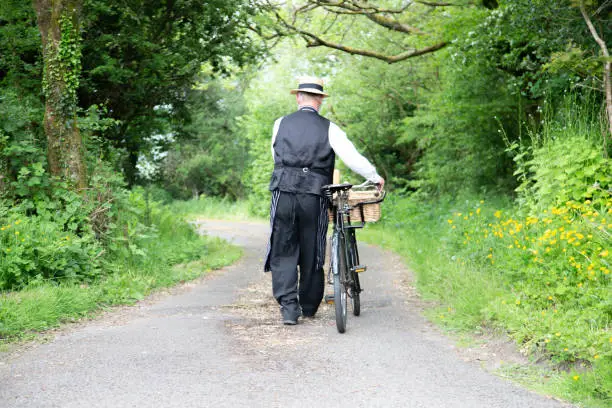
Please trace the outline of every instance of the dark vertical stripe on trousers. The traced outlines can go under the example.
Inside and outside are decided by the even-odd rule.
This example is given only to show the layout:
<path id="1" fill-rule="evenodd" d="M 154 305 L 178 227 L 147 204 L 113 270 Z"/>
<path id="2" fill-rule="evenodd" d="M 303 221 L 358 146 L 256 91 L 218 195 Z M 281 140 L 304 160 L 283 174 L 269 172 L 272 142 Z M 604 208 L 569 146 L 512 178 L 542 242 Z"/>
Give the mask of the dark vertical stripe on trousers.
<path id="1" fill-rule="evenodd" d="M 326 241 L 328 225 L 328 200 L 324 197 L 320 197 L 320 209 L 317 230 L 317 269 L 322 269 L 325 261 Z"/>
<path id="2" fill-rule="evenodd" d="M 274 221 L 276 214 L 277 207 L 280 195 L 280 190 L 274 190 L 272 193 L 272 197 L 270 211 L 270 230 L 265 259 L 264 270 L 265 272 L 269 272 L 271 270 L 270 267 L 269 260 L 271 249 L 271 244 Z"/>

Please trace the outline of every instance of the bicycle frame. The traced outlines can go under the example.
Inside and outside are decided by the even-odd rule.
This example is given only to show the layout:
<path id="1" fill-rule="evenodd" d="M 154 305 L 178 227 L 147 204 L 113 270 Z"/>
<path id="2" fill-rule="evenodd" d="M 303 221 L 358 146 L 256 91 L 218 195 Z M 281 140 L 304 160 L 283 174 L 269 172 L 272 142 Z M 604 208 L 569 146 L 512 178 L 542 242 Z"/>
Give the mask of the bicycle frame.
<path id="1" fill-rule="evenodd" d="M 359 261 L 355 235 L 355 229 L 363 228 L 365 224 L 363 220 L 363 208 L 361 207 L 361 223 L 356 225 L 351 224 L 350 215 L 351 208 L 348 204 L 348 191 L 337 191 L 336 204 L 332 206 L 334 213 L 334 235 L 337 235 L 340 242 L 336 242 L 336 245 L 342 244 L 342 249 L 346 266 L 345 270 L 350 271 L 352 267 L 359 264 Z M 350 276 L 341 276 L 341 283 L 345 285 L 353 283 L 350 274 L 346 274 Z M 340 273 L 339 268 L 332 268 L 333 273 Z M 332 240 L 332 254 L 338 249 L 334 247 L 334 243 Z M 351 247 L 354 248 L 354 253 L 351 253 Z"/>
<path id="2" fill-rule="evenodd" d="M 366 267 L 359 264 L 359 256 L 355 234 L 355 230 L 365 226 L 363 205 L 384 201 L 384 194 L 379 200 L 358 203 L 355 207 L 351 207 L 348 202 L 348 190 L 353 186 L 349 184 L 327 185 L 322 189 L 332 205 L 333 217 L 333 230 L 330 259 L 331 263 L 330 271 L 328 275 L 328 282 L 334 286 L 334 299 L 337 329 L 341 333 L 345 332 L 347 317 L 347 298 L 351 298 L 353 313 L 356 317 L 360 315 L 360 292 L 362 291 L 359 280 L 359 272 L 365 271 Z M 360 223 L 352 224 L 350 216 L 351 209 L 360 206 Z"/>

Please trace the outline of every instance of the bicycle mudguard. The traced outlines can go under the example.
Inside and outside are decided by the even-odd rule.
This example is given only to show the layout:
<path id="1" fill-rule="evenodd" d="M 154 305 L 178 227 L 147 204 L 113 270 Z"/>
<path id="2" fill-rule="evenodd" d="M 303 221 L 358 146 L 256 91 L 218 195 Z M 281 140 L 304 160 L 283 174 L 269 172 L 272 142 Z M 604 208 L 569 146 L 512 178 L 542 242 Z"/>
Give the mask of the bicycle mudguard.
<path id="1" fill-rule="evenodd" d="M 334 275 L 338 275 L 339 271 L 339 267 L 338 263 L 339 259 L 334 255 L 338 253 L 337 250 L 339 243 L 339 241 L 338 234 L 334 234 L 333 236 L 332 234 L 331 250 L 330 255 L 330 265 L 332 272 Z"/>

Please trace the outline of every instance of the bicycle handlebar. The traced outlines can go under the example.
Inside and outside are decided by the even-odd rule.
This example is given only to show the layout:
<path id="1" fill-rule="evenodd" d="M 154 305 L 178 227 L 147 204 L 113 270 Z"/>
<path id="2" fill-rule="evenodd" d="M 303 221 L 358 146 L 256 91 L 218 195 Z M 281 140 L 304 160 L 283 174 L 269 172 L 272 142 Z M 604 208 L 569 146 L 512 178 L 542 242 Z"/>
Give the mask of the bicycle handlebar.
<path id="1" fill-rule="evenodd" d="M 366 181 L 358 185 L 354 185 L 352 188 L 352 189 L 357 190 L 364 190 L 369 188 L 378 186 L 377 184 L 369 180 L 366 180 Z"/>

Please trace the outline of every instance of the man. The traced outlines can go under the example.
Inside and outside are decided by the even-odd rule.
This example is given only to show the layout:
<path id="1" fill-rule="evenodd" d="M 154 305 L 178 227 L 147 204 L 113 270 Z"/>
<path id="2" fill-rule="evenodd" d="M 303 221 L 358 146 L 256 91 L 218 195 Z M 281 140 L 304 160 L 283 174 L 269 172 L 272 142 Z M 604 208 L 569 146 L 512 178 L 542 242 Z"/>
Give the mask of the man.
<path id="1" fill-rule="evenodd" d="M 359 154 L 344 132 L 336 125 L 318 114 L 323 99 L 329 95 L 324 92 L 323 81 L 317 78 L 301 78 L 297 89 L 290 90 L 296 97 L 298 110 L 290 115 L 280 118 L 274 124 L 272 140 L 272 154 L 275 164 L 269 187 L 272 193 L 271 214 L 271 233 L 265 265 L 265 271 L 272 271 L 273 295 L 280 305 L 283 324 L 296 325 L 299 316 L 314 317 L 324 294 L 324 274 L 323 269 L 328 221 L 327 212 L 328 201 L 322 196 L 321 187 L 332 183 L 336 153 L 349 168 L 376 184 L 382 189 L 384 182 L 370 162 Z"/>

